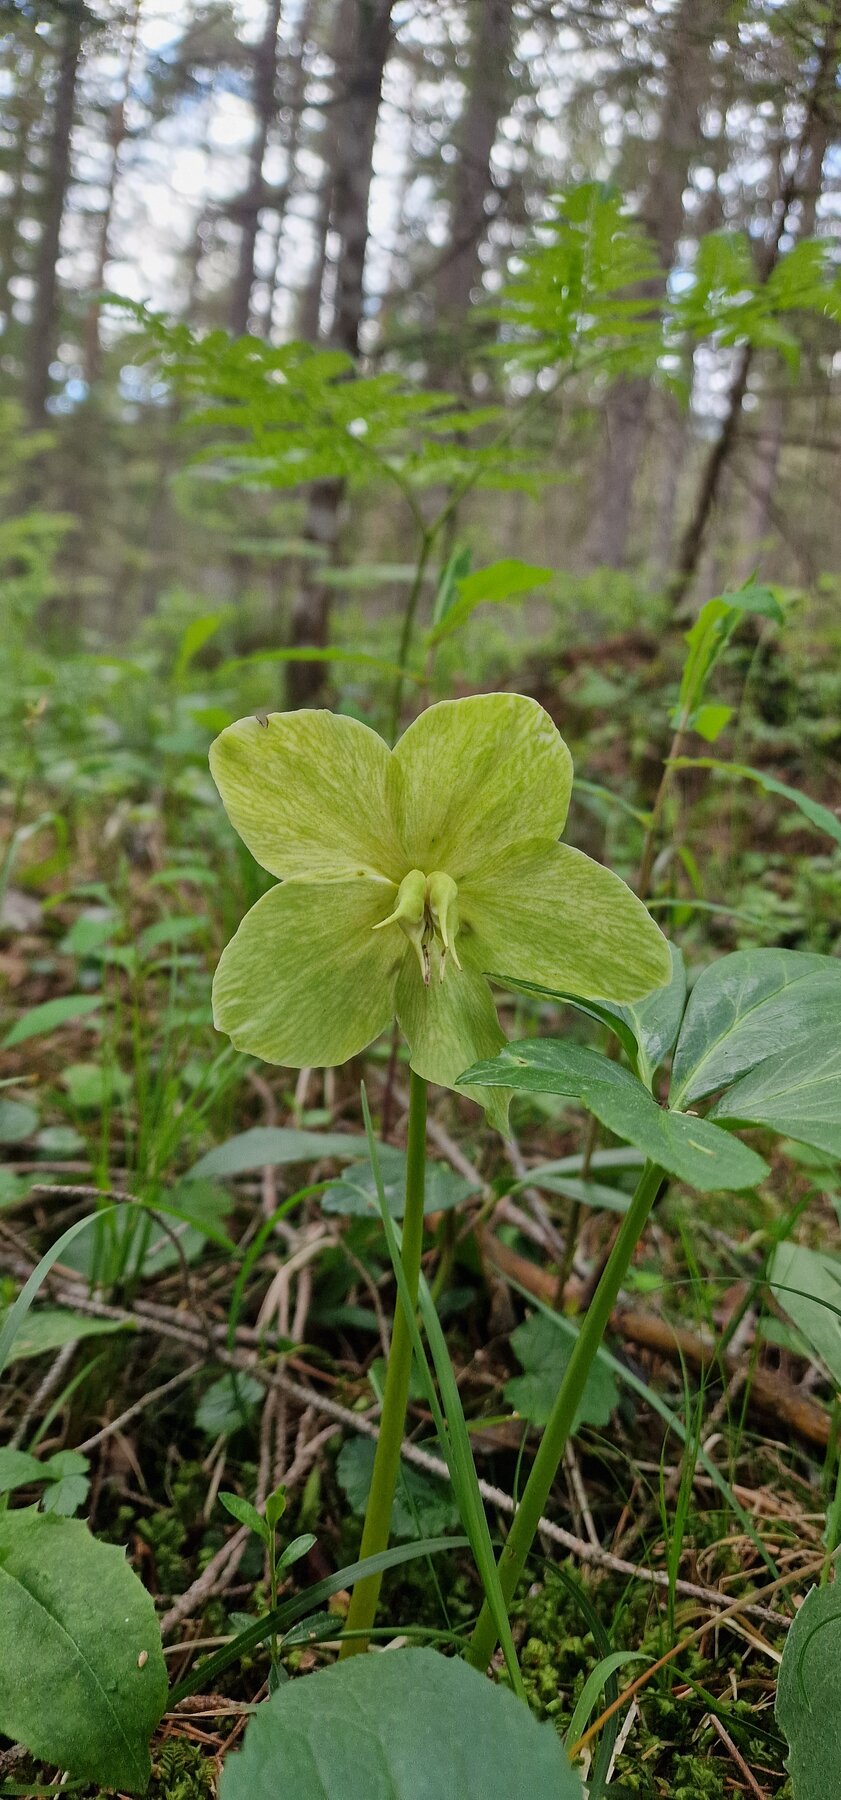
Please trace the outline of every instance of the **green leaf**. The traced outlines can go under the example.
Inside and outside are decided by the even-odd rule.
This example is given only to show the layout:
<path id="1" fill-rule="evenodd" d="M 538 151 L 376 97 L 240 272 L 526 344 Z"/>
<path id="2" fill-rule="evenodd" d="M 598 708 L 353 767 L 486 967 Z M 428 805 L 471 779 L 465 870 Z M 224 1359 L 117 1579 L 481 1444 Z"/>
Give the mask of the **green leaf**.
<path id="1" fill-rule="evenodd" d="M 172 672 L 174 680 L 178 681 L 186 672 L 195 657 L 218 631 L 235 613 L 236 608 L 226 607 L 216 612 L 199 617 L 189 622 L 183 633 Z"/>
<path id="2" fill-rule="evenodd" d="M 621 1668 L 633 1662 L 651 1660 L 644 1652 L 616 1651 L 605 1655 L 591 1672 L 586 1681 L 574 1709 L 573 1715 L 564 1737 L 565 1745 L 573 1747 L 587 1727 L 598 1700 L 611 1676 Z"/>
<path id="3" fill-rule="evenodd" d="M 703 971 L 692 990 L 674 1057 L 670 1097 L 671 1106 L 683 1107 L 728 1085 L 778 1051 L 807 1040 L 824 1025 L 832 1025 L 841 1032 L 841 959 L 783 949 L 752 949 L 725 956 Z"/>
<path id="4" fill-rule="evenodd" d="M 261 1707 L 248 1725 L 242 1750 L 228 1758 L 221 1777 L 220 1800 L 275 1800 L 280 1791 L 301 1800 L 427 1800 L 447 1796 L 469 1800 L 581 1800 L 581 1785 L 568 1763 L 551 1723 L 538 1723 L 511 1692 L 488 1681 L 459 1659 L 447 1659 L 430 1650 L 402 1650 L 379 1656 L 356 1657 L 288 1685 Z"/>
<path id="5" fill-rule="evenodd" d="M 291 1567 L 305 1556 L 315 1546 L 317 1539 L 313 1533 L 303 1533 L 291 1541 L 283 1551 L 278 1560 L 278 1568 L 284 1570 Z"/>
<path id="6" fill-rule="evenodd" d="M 687 722 L 688 727 L 709 742 L 715 742 L 732 717 L 734 709 L 724 704 L 705 703 L 694 711 Z"/>
<path id="7" fill-rule="evenodd" d="M 392 1508 L 390 1533 L 393 1537 L 412 1541 L 427 1535 L 442 1535 L 459 1527 L 459 1512 L 450 1488 L 434 1478 L 401 1462 L 397 1487 Z M 346 1441 L 339 1454 L 336 1466 L 337 1478 L 355 1517 L 364 1518 L 373 1470 L 375 1447 L 373 1441 L 360 1436 Z"/>
<path id="8" fill-rule="evenodd" d="M 554 572 L 551 568 L 528 564 L 517 559 L 506 558 L 456 579 L 448 604 L 441 609 L 427 640 L 429 644 L 436 644 L 463 625 L 478 605 L 485 603 L 502 603 L 521 597 L 551 580 Z"/>
<path id="9" fill-rule="evenodd" d="M 106 1066 L 96 1063 L 76 1063 L 64 1068 L 60 1079 L 67 1092 L 72 1106 L 80 1112 L 90 1112 L 108 1108 L 127 1096 L 131 1087 L 131 1079 L 125 1072 L 114 1066 Z"/>
<path id="10" fill-rule="evenodd" d="M 58 1350 L 69 1343 L 114 1332 L 135 1329 L 130 1323 L 105 1319 L 87 1318 L 67 1310 L 44 1307 L 31 1312 L 16 1334 L 9 1355 L 11 1361 L 37 1356 Z M 5 1327 L 10 1312 L 0 1309 L 0 1333 Z"/>
<path id="11" fill-rule="evenodd" d="M 271 1543 L 271 1529 L 266 1519 L 252 1504 L 242 1497 L 232 1492 L 220 1491 L 219 1500 L 228 1513 L 242 1525 L 246 1526 L 266 1544 Z"/>
<path id="12" fill-rule="evenodd" d="M 765 1060 L 724 1094 L 712 1110 L 711 1117 L 746 1124 L 766 1125 L 782 1135 L 841 1158 L 841 1038 L 837 1024 L 817 1028 L 808 1039 Z"/>
<path id="13" fill-rule="evenodd" d="M 778 795 L 794 806 L 817 830 L 833 839 L 835 843 L 841 844 L 841 821 L 828 809 L 799 790 L 781 782 L 764 771 L 743 764 L 719 761 L 713 758 L 694 758 L 681 756 L 671 759 L 669 766 L 673 768 L 706 768 L 721 774 L 754 782 L 766 793 Z"/>
<path id="14" fill-rule="evenodd" d="M 32 1135 L 38 1124 L 38 1115 L 35 1109 L 27 1104 L 0 1097 L 0 1144 L 12 1144 L 24 1141 Z"/>
<path id="15" fill-rule="evenodd" d="M 196 1409 L 196 1425 L 209 1436 L 230 1435 L 247 1424 L 264 1392 L 263 1385 L 252 1375 L 227 1372 L 207 1389 Z"/>
<path id="16" fill-rule="evenodd" d="M 79 994 L 63 996 L 31 1008 L 18 1019 L 3 1041 L 3 1048 L 7 1049 L 40 1035 L 52 1032 L 69 1021 L 86 1017 L 101 1008 L 102 996 L 98 994 Z"/>
<path id="17" fill-rule="evenodd" d="M 778 1245 L 772 1259 L 768 1276 L 769 1285 L 778 1303 L 795 1325 L 814 1355 L 823 1362 L 836 1388 L 841 1389 L 841 1260 L 828 1254 L 787 1242 Z"/>
<path id="18" fill-rule="evenodd" d="M 793 1800 L 829 1800 L 830 1795 L 841 1792 L 841 1692 L 837 1674 L 841 1659 L 841 1593 L 837 1583 L 811 1589 L 789 1627 L 778 1678 L 775 1716 L 790 1745 L 790 1754 L 786 1765 L 792 1781 Z"/>
<path id="19" fill-rule="evenodd" d="M 325 1212 L 351 1216 L 380 1216 L 376 1181 L 370 1161 L 366 1159 L 350 1166 L 340 1178 L 326 1187 L 320 1202 Z M 476 1184 L 458 1175 L 447 1165 L 434 1161 L 427 1161 L 424 1208 L 427 1214 L 453 1209 L 469 1195 L 476 1190 Z M 405 1204 L 406 1170 L 406 1152 L 384 1144 L 379 1151 L 380 1168 L 386 1197 L 392 1217 L 402 1218 Z"/>
<path id="20" fill-rule="evenodd" d="M 507 1380 L 503 1391 L 506 1401 L 524 1418 L 539 1428 L 546 1424 L 574 1347 L 574 1341 L 560 1335 L 551 1322 L 539 1313 L 535 1313 L 511 1334 L 511 1345 L 525 1373 Z M 597 1359 L 589 1374 L 575 1414 L 573 1432 L 583 1423 L 603 1427 L 607 1426 L 620 1397 L 611 1370 Z"/>
<path id="21" fill-rule="evenodd" d="M 584 999 L 574 994 L 549 989 L 525 982 L 509 982 L 515 989 L 542 999 L 553 1000 L 560 1006 L 568 1005 L 607 1026 L 618 1039 L 634 1070 L 649 1089 L 655 1073 L 673 1046 L 679 1030 L 686 999 L 686 976 L 682 953 L 671 943 L 672 978 L 669 984 L 656 990 L 641 1000 L 621 1004 Z"/>
<path id="22" fill-rule="evenodd" d="M 782 624 L 785 616 L 773 589 L 750 581 L 741 589 L 706 601 L 685 639 L 688 647 L 679 694 L 677 717 L 683 717 L 705 736 L 706 732 L 697 721 L 701 700 L 714 667 L 745 612 L 753 612 Z M 712 723 L 715 727 L 715 714 L 730 710 L 711 707 L 700 710 L 713 715 Z M 713 731 L 714 737 L 722 727 L 723 719 Z"/>
<path id="23" fill-rule="evenodd" d="M 256 1127 L 236 1136 L 205 1154 L 186 1174 L 185 1181 L 210 1176 L 229 1178 L 265 1166 L 279 1166 L 329 1159 L 340 1160 L 358 1158 L 365 1139 L 359 1134 L 322 1133 L 279 1127 Z"/>
<path id="24" fill-rule="evenodd" d="M 631 1073 L 591 1050 L 556 1039 L 528 1040 L 507 1046 L 493 1061 L 474 1065 L 461 1079 L 474 1085 L 505 1085 L 517 1090 L 566 1094 L 581 1101 L 611 1132 L 643 1151 L 646 1158 L 704 1193 L 754 1187 L 768 1172 L 765 1162 L 746 1146 L 707 1121 L 660 1108 L 643 1084 Z"/>
<path id="25" fill-rule="evenodd" d="M 6 1494 L 44 1479 L 44 1464 L 27 1452 L 9 1447 L 0 1447 L 0 1494 Z"/>
<path id="26" fill-rule="evenodd" d="M 150 1777 L 149 1739 L 166 1706 L 167 1679 L 153 1602 L 129 1567 L 122 1549 L 96 1541 L 81 1522 L 27 1511 L 0 1514 L 0 1600 L 4 1626 L 0 1639 L 0 1731 L 24 1744 L 37 1759 L 103 1786 L 142 1793 Z"/>

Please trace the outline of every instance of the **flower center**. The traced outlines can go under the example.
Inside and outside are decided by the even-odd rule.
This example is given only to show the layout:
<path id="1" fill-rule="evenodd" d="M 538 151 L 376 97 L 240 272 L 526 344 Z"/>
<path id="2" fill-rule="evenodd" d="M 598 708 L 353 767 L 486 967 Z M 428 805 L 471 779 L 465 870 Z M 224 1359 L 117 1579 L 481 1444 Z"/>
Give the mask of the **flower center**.
<path id="1" fill-rule="evenodd" d="M 394 923 L 398 924 L 412 945 L 418 958 L 425 986 L 430 982 L 430 949 L 436 947 L 439 959 L 439 980 L 444 981 L 448 954 L 457 968 L 461 968 L 454 942 L 459 931 L 458 894 L 456 883 L 444 871 L 434 871 L 428 875 L 418 869 L 412 869 L 399 885 L 396 906 L 392 914 L 373 928 L 377 930 Z"/>

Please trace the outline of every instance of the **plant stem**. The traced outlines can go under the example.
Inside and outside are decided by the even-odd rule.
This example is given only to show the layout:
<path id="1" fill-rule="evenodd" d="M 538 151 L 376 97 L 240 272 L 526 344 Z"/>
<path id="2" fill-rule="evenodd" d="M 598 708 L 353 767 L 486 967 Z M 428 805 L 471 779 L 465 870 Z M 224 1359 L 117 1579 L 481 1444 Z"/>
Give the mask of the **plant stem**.
<path id="1" fill-rule="evenodd" d="M 505 1603 L 509 1606 L 544 1512 L 571 1431 L 580 1399 L 630 1262 L 663 1181 L 663 1170 L 650 1163 L 646 1163 L 590 1306 L 586 1314 L 550 1414 L 519 1505 L 497 1564 Z M 467 1660 L 481 1672 L 487 1668 L 496 1646 L 496 1631 L 486 1602 L 482 1609 L 467 1652 Z"/>
<path id="2" fill-rule="evenodd" d="M 412 1363 L 412 1341 L 409 1323 L 398 1298 L 395 1316 L 375 1458 L 358 1560 L 380 1553 L 388 1547 L 392 1507 L 400 1460 Z M 413 1307 L 417 1300 L 424 1224 L 427 1092 L 426 1082 L 411 1071 L 407 1153 L 406 1199 L 402 1235 L 402 1262 Z M 354 1587 L 346 1621 L 347 1630 L 364 1632 L 374 1623 L 382 1576 L 366 1577 Z M 366 1636 L 342 1643 L 341 1658 L 367 1650 Z"/>
<path id="3" fill-rule="evenodd" d="M 401 673 L 397 675 L 392 696 L 390 719 L 390 735 L 393 741 L 398 735 L 404 683 L 405 678 L 402 672 L 406 667 L 410 653 L 416 613 L 422 589 L 427 566 L 434 540 L 434 531 L 425 527 L 422 532 L 413 582 L 405 607 L 397 660 Z"/>

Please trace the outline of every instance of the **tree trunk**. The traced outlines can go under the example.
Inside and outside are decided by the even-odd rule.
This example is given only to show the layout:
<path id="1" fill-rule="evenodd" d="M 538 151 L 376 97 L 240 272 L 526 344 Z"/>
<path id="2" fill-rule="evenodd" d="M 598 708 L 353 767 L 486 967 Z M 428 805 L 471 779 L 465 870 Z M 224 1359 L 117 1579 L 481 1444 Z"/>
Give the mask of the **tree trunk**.
<path id="1" fill-rule="evenodd" d="M 339 240 L 329 344 L 357 356 L 364 301 L 364 268 L 368 237 L 368 207 L 373 168 L 373 155 L 384 71 L 391 41 L 391 15 L 395 0 L 353 0 L 352 9 L 342 2 L 338 27 L 352 18 L 352 35 L 335 116 L 331 222 Z M 331 589 L 303 567 L 292 617 L 291 646 L 326 646 L 328 636 Z M 333 562 L 338 542 L 345 482 L 334 479 L 313 483 L 303 535 Z M 290 664 L 288 688 L 291 706 L 309 705 L 323 686 L 323 665 L 304 662 Z"/>
<path id="2" fill-rule="evenodd" d="M 779 194 L 773 228 L 758 257 L 760 281 L 767 282 L 780 260 L 783 238 L 799 236 L 804 220 L 814 222 L 825 154 L 833 129 L 838 37 L 841 24 L 841 0 L 830 0 L 823 41 L 816 46 L 817 62 L 805 101 L 804 124 L 792 158 L 791 171 Z M 722 477 L 737 441 L 742 409 L 754 360 L 754 347 L 749 343 L 738 353 L 723 425 L 703 467 L 694 506 L 682 538 L 675 574 L 670 586 L 670 597 L 675 608 L 680 606 L 693 582 L 719 493 Z M 794 206 L 799 204 L 799 214 L 794 220 L 789 217 Z"/>
<path id="3" fill-rule="evenodd" d="M 306 47 L 314 26 L 319 0 L 307 0 L 295 42 L 290 52 L 291 73 L 288 90 L 281 103 L 281 114 L 288 109 L 289 123 L 282 141 L 286 159 L 286 172 L 282 192 L 274 195 L 273 209 L 276 214 L 270 268 L 266 281 L 266 304 L 262 319 L 262 333 L 268 340 L 272 338 L 276 297 L 279 285 L 283 241 L 289 204 L 297 186 L 297 160 L 302 127 L 308 75 L 306 60 Z"/>
<path id="4" fill-rule="evenodd" d="M 299 299 L 297 335 L 306 341 L 314 343 L 320 337 L 327 262 L 327 245 L 333 206 L 335 182 L 340 159 L 339 139 L 341 124 L 339 89 L 351 60 L 356 20 L 357 0 L 338 0 L 330 48 L 330 58 L 333 69 L 332 105 L 327 109 L 319 143 L 319 152 L 324 168 L 324 174 L 320 185 L 312 231 L 314 246 L 308 279 Z"/>
<path id="5" fill-rule="evenodd" d="M 282 0 L 269 0 L 264 30 L 254 54 L 253 99 L 256 123 L 249 156 L 249 174 L 245 192 L 238 204 L 237 211 L 242 221 L 237 270 L 232 292 L 230 310 L 230 330 L 235 337 L 248 333 L 255 274 L 255 255 L 261 210 L 264 202 L 263 167 L 275 110 L 275 89 L 277 69 L 277 45 Z"/>
<path id="6" fill-rule="evenodd" d="M 732 10 L 728 0 L 681 0 L 668 40 L 666 83 L 659 136 L 649 165 L 649 179 L 639 214 L 657 249 L 665 277 L 673 262 L 683 220 L 683 198 L 693 157 L 697 152 L 700 136 L 700 115 L 709 91 L 710 51 L 718 29 L 723 29 Z M 620 378 L 608 392 L 604 408 L 604 446 L 590 526 L 585 536 L 584 555 L 587 566 L 625 567 L 627 561 L 635 482 L 645 441 L 651 384 L 647 377 Z M 659 284 L 650 290 L 653 304 L 660 298 Z"/>
<path id="7" fill-rule="evenodd" d="M 111 250 L 111 235 L 119 172 L 121 150 L 127 133 L 126 106 L 130 93 L 133 69 L 136 55 L 143 0 L 135 0 L 130 26 L 120 94 L 112 110 L 108 135 L 110 158 L 105 205 L 97 222 L 95 271 L 93 282 L 93 295 L 85 322 L 85 378 L 89 389 L 94 386 L 100 373 L 101 357 L 99 296 L 105 288 L 105 278 Z"/>
<path id="8" fill-rule="evenodd" d="M 506 104 L 513 37 L 513 14 L 511 0 L 470 0 L 471 30 L 471 58 L 467 95 L 458 135 L 458 158 L 453 181 L 448 248 L 438 267 L 434 284 L 436 335 L 429 363 L 429 377 L 433 386 L 446 386 L 465 365 L 471 297 L 481 278 L 481 248 L 489 216 L 488 201 L 493 192 L 491 160 L 499 124 Z"/>
<path id="9" fill-rule="evenodd" d="M 45 175 L 42 227 L 34 262 L 34 297 L 29 336 L 28 361 L 25 385 L 25 409 L 30 426 L 35 430 L 45 424 L 50 386 L 50 368 L 55 352 L 57 333 L 58 285 L 57 269 L 62 226 L 71 174 L 71 147 L 78 71 L 81 53 L 83 17 L 81 7 L 71 6 L 64 12 L 53 104 L 53 117 Z"/>

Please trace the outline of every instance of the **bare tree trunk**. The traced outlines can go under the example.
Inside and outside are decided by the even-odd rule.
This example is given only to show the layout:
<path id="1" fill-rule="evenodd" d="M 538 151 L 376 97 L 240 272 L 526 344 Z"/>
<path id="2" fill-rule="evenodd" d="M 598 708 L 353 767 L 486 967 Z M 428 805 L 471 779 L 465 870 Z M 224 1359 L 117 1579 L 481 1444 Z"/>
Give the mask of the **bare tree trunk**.
<path id="1" fill-rule="evenodd" d="M 58 284 L 57 270 L 62 226 L 71 174 L 71 148 L 77 80 L 82 45 L 83 12 L 81 6 L 70 5 L 64 12 L 53 106 L 53 117 L 45 174 L 42 229 L 35 256 L 34 277 L 35 292 L 29 334 L 28 362 L 25 385 L 25 407 L 28 420 L 33 430 L 44 425 L 50 388 L 50 366 L 54 356 L 57 332 Z"/>
<path id="2" fill-rule="evenodd" d="M 356 22 L 357 0 L 338 0 L 330 51 L 333 73 L 333 92 L 332 103 L 326 114 L 319 149 L 324 168 L 313 225 L 314 248 L 308 279 L 300 297 L 298 313 L 298 335 L 306 341 L 314 342 L 320 337 L 327 262 L 327 245 L 334 202 L 334 190 L 340 159 L 340 139 L 341 121 L 339 88 L 351 60 Z"/>
<path id="3" fill-rule="evenodd" d="M 784 392 L 772 392 L 765 400 L 760 417 L 750 473 L 750 495 L 746 530 L 744 536 L 745 554 L 741 572 L 741 579 L 747 579 L 756 566 L 757 556 L 771 528 L 780 459 L 785 439 L 788 409 Z M 817 204 L 822 190 L 824 162 L 832 140 L 831 122 L 827 110 L 819 104 L 813 115 L 808 143 L 804 144 L 803 171 L 800 185 L 796 234 L 800 240 L 812 236 L 816 228 Z"/>
<path id="4" fill-rule="evenodd" d="M 783 237 L 798 234 L 804 221 L 814 220 L 824 158 L 832 127 L 832 108 L 836 93 L 836 68 L 841 0 L 830 0 L 823 42 L 817 46 L 817 66 L 806 101 L 805 121 L 792 159 L 791 171 L 778 197 L 774 227 L 759 256 L 760 281 L 766 283 L 780 260 Z M 693 511 L 683 534 L 675 575 L 670 586 L 670 597 L 675 608 L 684 600 L 695 576 L 725 470 L 737 441 L 740 420 L 754 359 L 754 347 L 748 343 L 739 353 L 734 370 L 723 426 L 703 468 Z M 791 209 L 799 201 L 799 218 L 790 220 Z"/>
<path id="5" fill-rule="evenodd" d="M 491 158 L 508 91 L 513 34 L 512 0 L 470 0 L 471 32 L 471 57 L 467 96 L 458 136 L 458 159 L 453 180 L 448 251 L 439 263 L 434 285 L 436 336 L 428 365 L 432 385 L 446 385 L 464 364 L 471 297 L 481 278 L 481 247 L 489 217 L 488 202 L 493 192 Z"/>
<path id="6" fill-rule="evenodd" d="M 308 0 L 303 13 L 296 42 L 290 51 L 291 72 L 288 91 L 284 96 L 280 111 L 288 110 L 289 122 L 283 141 L 286 158 L 286 172 L 282 192 L 274 195 L 273 208 L 276 214 L 270 271 L 266 281 L 266 304 L 262 322 L 263 335 L 271 340 L 277 291 L 279 283 L 282 247 L 289 204 L 297 185 L 297 159 L 302 126 L 307 82 L 306 47 L 313 28 L 319 0 Z"/>
<path id="7" fill-rule="evenodd" d="M 364 297 L 364 268 L 368 237 L 368 214 L 374 147 L 384 71 L 391 42 L 391 15 L 395 0 L 354 0 L 352 17 L 353 29 L 341 95 L 336 107 L 335 152 L 331 223 L 339 238 L 332 321 L 327 341 L 355 357 L 358 352 Z M 292 647 L 326 646 L 332 590 L 324 583 L 309 577 L 306 567 L 302 570 L 292 618 Z M 334 560 L 340 529 L 344 481 L 332 480 L 313 483 L 303 535 L 324 551 L 329 562 Z M 323 665 L 304 662 L 290 665 L 289 695 L 292 706 L 308 705 L 318 693 L 323 681 Z"/>
<path id="8" fill-rule="evenodd" d="M 683 220 L 683 197 L 692 160 L 698 149 L 701 113 L 709 91 L 710 53 L 717 31 L 724 28 L 731 8 L 728 0 L 681 0 L 668 39 L 666 85 L 662 109 L 660 134 L 652 154 L 647 187 L 639 214 L 657 249 L 665 276 L 673 262 Z M 584 542 L 584 557 L 588 566 L 624 567 L 627 561 L 635 482 L 645 440 L 651 385 L 647 377 L 620 378 L 607 394 L 604 410 L 604 449 L 596 490 L 598 498 Z M 659 285 L 651 288 L 652 303 L 659 299 Z"/>
<path id="9" fill-rule="evenodd" d="M 275 110 L 275 89 L 277 69 L 277 45 L 282 0 L 268 0 L 264 32 L 254 52 L 253 97 L 255 116 L 255 129 L 249 156 L 249 172 L 246 190 L 236 209 L 242 221 L 237 271 L 232 292 L 230 310 L 230 330 L 235 337 L 245 335 L 249 328 L 252 295 L 255 279 L 255 253 L 261 212 L 264 202 L 263 167 Z"/>
<path id="10" fill-rule="evenodd" d="M 92 298 L 85 323 L 85 378 L 89 388 L 93 387 L 99 375 L 101 363 L 100 320 L 100 302 L 98 298 L 105 286 L 105 278 L 111 250 L 111 235 L 120 164 L 120 153 L 127 133 L 126 112 L 137 48 L 143 0 L 135 0 L 127 44 L 124 70 L 119 97 L 112 110 L 108 136 L 110 159 L 105 205 L 98 219 L 96 242 L 96 258 Z"/>

